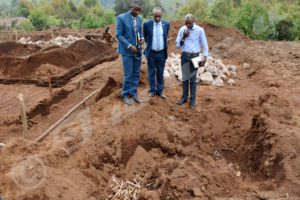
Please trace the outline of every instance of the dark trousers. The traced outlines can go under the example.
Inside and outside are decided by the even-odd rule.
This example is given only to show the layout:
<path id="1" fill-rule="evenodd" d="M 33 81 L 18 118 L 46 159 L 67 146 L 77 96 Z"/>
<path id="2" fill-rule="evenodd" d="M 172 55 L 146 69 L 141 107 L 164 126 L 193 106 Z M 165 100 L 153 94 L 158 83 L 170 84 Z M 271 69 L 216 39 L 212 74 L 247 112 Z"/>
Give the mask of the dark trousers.
<path id="1" fill-rule="evenodd" d="M 123 80 L 122 93 L 122 97 L 131 95 L 132 96 L 136 96 L 137 94 L 137 90 L 139 83 L 141 67 L 141 59 L 139 59 L 134 56 L 124 56 L 122 57 L 123 63 Z"/>
<path id="2" fill-rule="evenodd" d="M 182 53 L 181 58 L 182 76 L 183 74 L 182 89 L 183 92 L 182 97 L 183 99 L 187 100 L 189 96 L 189 87 L 190 89 L 190 102 L 191 102 L 195 103 L 196 97 L 196 88 L 197 84 L 196 83 L 196 79 L 198 68 L 194 68 L 194 67 L 191 60 L 193 58 L 199 56 L 199 54 L 190 54 Z"/>
<path id="3" fill-rule="evenodd" d="M 151 50 L 151 51 L 148 57 L 147 56 L 148 68 L 148 79 L 150 87 L 149 92 L 151 93 L 155 93 L 159 95 L 161 95 L 163 91 L 164 83 L 164 77 L 163 77 L 166 60 L 165 56 L 165 52 L 164 50 L 157 52 Z"/>

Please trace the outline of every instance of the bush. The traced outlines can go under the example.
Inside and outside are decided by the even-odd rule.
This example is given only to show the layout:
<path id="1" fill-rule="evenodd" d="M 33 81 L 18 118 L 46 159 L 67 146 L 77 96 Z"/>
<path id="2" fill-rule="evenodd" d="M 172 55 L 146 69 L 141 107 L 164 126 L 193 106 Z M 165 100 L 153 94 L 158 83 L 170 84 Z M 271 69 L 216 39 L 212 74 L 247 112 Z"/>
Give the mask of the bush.
<path id="1" fill-rule="evenodd" d="M 18 28 L 22 31 L 26 31 L 26 32 L 30 31 L 34 31 L 35 28 L 34 27 L 30 21 L 28 20 L 21 22 L 19 27 L 21 28 Z"/>
<path id="2" fill-rule="evenodd" d="M 295 36 L 293 32 L 294 28 L 294 25 L 292 21 L 283 19 L 285 20 L 283 20 L 279 21 L 276 25 L 275 29 L 276 29 L 277 40 L 285 40 L 290 41 L 295 40 L 296 34 Z"/>
<path id="3" fill-rule="evenodd" d="M 253 0 L 255 1 L 251 1 L 243 3 L 242 3 L 241 7 L 238 12 L 236 17 L 237 19 L 236 24 L 235 22 L 236 27 L 243 31 L 245 34 L 253 39 L 269 39 L 274 32 L 274 28 L 272 24 L 270 23 L 269 19 L 269 15 L 267 9 L 257 0 Z"/>
<path id="4" fill-rule="evenodd" d="M 35 29 L 39 31 L 50 27 L 48 23 L 49 22 L 48 17 L 48 15 L 44 12 L 42 10 L 36 9 L 37 10 L 32 10 L 29 16 L 29 19 L 32 24 L 35 28 Z"/>
<path id="5" fill-rule="evenodd" d="M 104 26 L 110 25 L 115 23 L 115 13 L 112 11 L 106 11 L 102 17 L 101 18 L 101 23 L 100 21 L 101 27 L 106 27 Z"/>
<path id="6" fill-rule="evenodd" d="M 97 28 L 101 27 L 101 22 L 99 18 L 97 16 L 93 15 L 86 15 L 88 16 L 83 16 L 81 19 L 81 27 L 83 28 L 90 29 Z"/>
<path id="7" fill-rule="evenodd" d="M 208 16 L 208 1 L 206 0 L 189 0 L 184 6 L 179 9 L 179 12 L 177 17 L 183 18 L 186 14 L 190 13 L 194 15 L 198 20 L 203 21 L 207 20 Z"/>
<path id="8" fill-rule="evenodd" d="M 52 15 L 48 16 L 47 21 L 48 28 L 49 27 L 53 27 L 62 26 L 62 20 L 59 19 L 55 16 L 50 16 Z"/>
<path id="9" fill-rule="evenodd" d="M 19 16 L 28 17 L 30 13 L 29 9 L 27 8 L 21 8 L 17 11 L 17 15 Z"/>
<path id="10" fill-rule="evenodd" d="M 0 24 L 0 30 L 5 30 L 7 28 L 6 25 L 2 24 Z"/>
<path id="11" fill-rule="evenodd" d="M 212 8 L 210 15 L 211 22 L 218 25 L 229 26 L 233 24 L 234 12 L 234 4 L 232 0 L 219 0 L 217 1 L 216 1 Z"/>

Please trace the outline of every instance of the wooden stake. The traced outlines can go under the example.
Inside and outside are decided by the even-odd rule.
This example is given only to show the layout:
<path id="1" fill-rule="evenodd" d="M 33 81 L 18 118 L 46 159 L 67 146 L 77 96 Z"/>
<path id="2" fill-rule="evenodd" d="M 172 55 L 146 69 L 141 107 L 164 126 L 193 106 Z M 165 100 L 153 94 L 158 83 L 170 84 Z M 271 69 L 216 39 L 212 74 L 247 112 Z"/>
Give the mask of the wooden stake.
<path id="1" fill-rule="evenodd" d="M 54 39 L 54 34 L 52 29 L 51 32 L 52 39 Z"/>
<path id="2" fill-rule="evenodd" d="M 21 117 L 23 130 L 23 134 L 24 138 L 26 138 L 27 140 L 28 136 L 28 124 L 27 119 L 25 106 L 23 94 L 20 93 L 17 97 L 21 111 Z"/>
<path id="3" fill-rule="evenodd" d="M 18 42 L 18 31 L 16 29 L 15 34 L 16 42 Z"/>
<path id="4" fill-rule="evenodd" d="M 84 84 L 84 80 L 81 76 L 79 88 L 82 100 L 83 98 L 84 100 L 84 93 L 83 88 Z"/>
<path id="5" fill-rule="evenodd" d="M 53 93 L 51 81 L 51 77 L 49 75 L 48 79 L 49 89 L 51 96 L 53 96 Z"/>

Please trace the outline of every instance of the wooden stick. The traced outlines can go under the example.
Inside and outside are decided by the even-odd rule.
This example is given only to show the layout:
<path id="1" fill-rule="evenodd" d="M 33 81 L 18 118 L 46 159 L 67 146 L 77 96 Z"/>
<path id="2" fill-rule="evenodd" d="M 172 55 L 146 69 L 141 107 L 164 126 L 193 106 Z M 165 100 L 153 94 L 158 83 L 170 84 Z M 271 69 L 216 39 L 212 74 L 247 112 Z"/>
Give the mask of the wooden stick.
<path id="1" fill-rule="evenodd" d="M 24 138 L 26 138 L 27 140 L 28 136 L 28 124 L 27 119 L 25 106 L 23 94 L 20 93 L 17 97 L 21 111 L 21 117 L 23 130 L 23 134 Z"/>
<path id="2" fill-rule="evenodd" d="M 53 96 L 53 93 L 51 81 L 51 77 L 49 75 L 48 80 L 49 89 L 51 96 Z"/>
<path id="3" fill-rule="evenodd" d="M 59 120 L 53 125 L 46 130 L 42 135 L 37 138 L 34 142 L 41 142 L 44 138 L 48 136 L 51 131 L 52 131 L 58 126 L 74 112 L 75 110 L 89 99 L 95 95 L 101 90 L 99 89 L 97 89 L 75 106 Z"/>
<path id="4" fill-rule="evenodd" d="M 16 42 L 18 42 L 18 31 L 16 29 L 15 34 Z"/>
<path id="5" fill-rule="evenodd" d="M 80 91 L 81 97 L 83 100 L 84 98 L 83 88 L 84 84 L 84 80 L 81 76 L 79 88 Z"/>
<path id="6" fill-rule="evenodd" d="M 54 39 L 54 34 L 52 29 L 51 32 L 52 39 Z"/>

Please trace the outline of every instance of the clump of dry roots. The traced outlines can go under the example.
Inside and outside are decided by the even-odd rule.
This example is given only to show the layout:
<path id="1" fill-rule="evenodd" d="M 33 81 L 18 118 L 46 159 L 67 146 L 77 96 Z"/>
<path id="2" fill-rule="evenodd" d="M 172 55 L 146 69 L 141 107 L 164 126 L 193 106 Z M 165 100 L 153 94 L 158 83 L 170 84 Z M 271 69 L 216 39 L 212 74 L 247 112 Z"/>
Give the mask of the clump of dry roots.
<path id="1" fill-rule="evenodd" d="M 110 193 L 109 197 L 106 199 L 113 200 L 137 200 L 138 198 L 138 194 L 144 189 L 143 182 L 144 182 L 143 178 L 137 175 L 132 181 L 126 180 L 122 180 L 118 179 L 114 176 L 112 177 L 110 185 L 109 184 Z"/>

